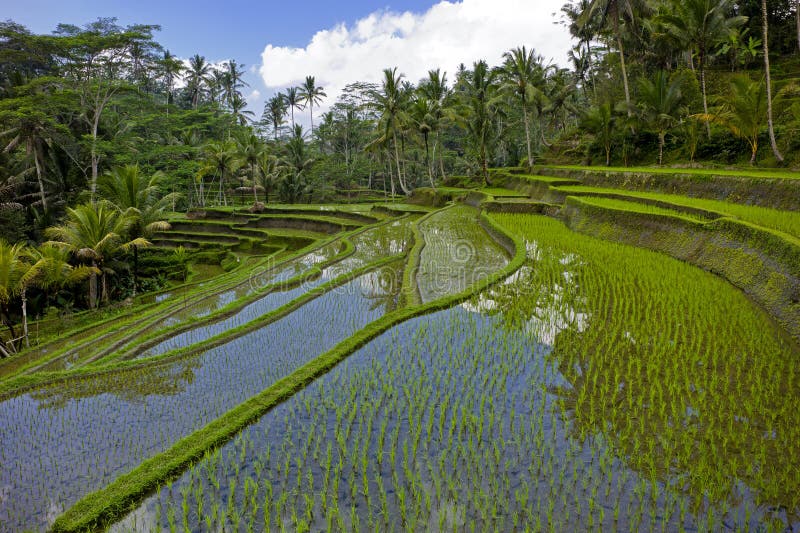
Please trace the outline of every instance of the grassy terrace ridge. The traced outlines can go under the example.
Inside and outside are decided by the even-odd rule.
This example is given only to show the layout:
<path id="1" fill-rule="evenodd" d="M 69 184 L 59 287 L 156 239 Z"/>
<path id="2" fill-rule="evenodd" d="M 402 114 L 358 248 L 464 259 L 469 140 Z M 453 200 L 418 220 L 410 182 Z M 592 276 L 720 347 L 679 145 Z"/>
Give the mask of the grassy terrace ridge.
<path id="1" fill-rule="evenodd" d="M 492 234 L 503 235 L 515 245 L 514 257 L 505 267 L 461 292 L 425 304 L 398 309 L 373 322 L 349 338 L 281 380 L 258 395 L 241 404 L 205 427 L 179 441 L 169 449 L 144 461 L 132 471 L 119 477 L 105 488 L 85 496 L 57 519 L 51 529 L 55 532 L 74 532 L 98 529 L 120 518 L 162 483 L 177 476 L 188 466 L 199 459 L 208 451 L 223 444 L 270 409 L 330 370 L 354 351 L 394 326 L 410 318 L 448 308 L 464 301 L 515 272 L 526 260 L 526 248 L 520 238 L 510 234 L 483 212 L 480 218 L 493 229 Z"/>
<path id="2" fill-rule="evenodd" d="M 163 313 L 178 310 L 185 305 L 184 299 L 180 301 L 170 298 L 159 302 L 146 304 L 124 310 L 123 315 L 113 315 L 99 322 L 81 326 L 59 336 L 60 338 L 38 347 L 39 350 L 53 345 L 56 349 L 15 369 L 13 373 L 1 379 L 7 379 L 40 365 L 45 364 L 86 344 L 94 344 L 106 337 L 120 331 L 166 317 Z M 214 282 L 197 287 L 197 291 L 190 296 L 193 298 L 208 298 L 222 291 L 234 288 L 249 281 L 249 272 L 242 268 L 243 263 L 234 270 Z M 369 228 L 359 227 L 347 232 L 329 235 L 281 258 L 273 267 L 280 268 L 299 257 L 322 248 L 340 239 Z M 77 345 L 64 343 L 63 339 L 98 329 L 94 333 L 83 338 Z M 6 365 L 16 365 L 20 358 L 31 352 L 23 352 L 12 358 L 4 359 L 0 365 L 0 373 Z M 279 251 L 263 257 L 261 263 L 265 264 L 282 252 Z M 381 221 L 377 225 L 389 222 Z M 147 314 L 142 316 L 144 310 Z"/>
<path id="3" fill-rule="evenodd" d="M 768 170 L 746 169 L 706 168 L 676 167 L 615 167 L 568 165 L 538 165 L 534 169 L 547 169 L 607 172 L 664 174 L 677 175 L 690 175 L 724 177 L 756 178 L 761 179 L 800 179 L 800 172 L 791 170 Z"/>
<path id="4" fill-rule="evenodd" d="M 40 372 L 28 376 L 18 375 L 33 366 L 39 367 L 63 355 L 65 350 L 50 353 L 46 361 L 39 360 L 24 367 L 5 378 L 5 382 L 0 382 L 0 399 L 16 395 L 39 383 L 37 376 L 45 376 L 44 380 L 49 382 L 63 375 L 79 374 L 84 368 L 57 372 Z M 316 243 L 288 257 L 284 258 L 271 268 L 278 270 L 299 257 L 341 240 L 345 245 L 345 249 L 323 264 L 328 266 L 342 260 L 355 252 L 349 238 L 376 227 L 391 223 L 400 219 L 389 219 L 372 225 L 330 237 L 322 242 Z M 238 299 L 208 316 L 188 323 L 181 323 L 169 328 L 171 333 L 179 333 L 185 329 L 194 327 L 218 319 L 222 319 L 254 300 L 264 296 L 263 291 L 242 299 Z M 111 334 L 104 330 L 87 338 L 83 345 L 90 343 L 94 344 L 109 335 L 121 330 L 120 324 L 127 324 L 125 329 L 147 321 L 147 326 L 163 317 L 149 316 L 144 318 L 130 317 L 128 322 L 121 323 L 116 319 L 109 319 Z M 291 279 L 275 285 L 301 284 L 310 276 L 312 277 L 319 272 L 313 268 L 308 272 L 303 273 Z M 248 282 L 249 277 L 237 285 L 211 289 L 203 292 L 203 299 Z M 85 369 L 106 368 L 109 364 L 105 355 L 100 361 L 103 365 L 93 364 Z M 160 330 L 138 340 L 144 341 L 162 337 L 164 332 Z M 121 341 L 112 339 L 112 348 L 119 347 Z M 171 306 L 184 306 L 182 302 L 171 302 Z M 129 345 L 131 335 L 122 338 Z M 165 300 L 158 305 L 163 306 L 171 300 Z M 158 358 L 147 358 L 149 362 Z M 326 287 L 330 281 L 320 287 Z M 109 345 L 100 345 L 106 349 Z M 122 354 L 117 353 L 108 358 Z M 65 351 L 75 349 L 71 347 Z"/>
<path id="5" fill-rule="evenodd" d="M 717 213 L 721 216 L 728 216 L 746 221 L 756 225 L 786 233 L 795 237 L 800 237 L 800 213 L 757 206 L 753 206 L 723 201 L 669 194 L 643 192 L 609 188 L 598 188 L 583 186 L 559 186 L 554 189 L 572 195 L 618 195 L 638 199 L 652 200 L 686 207 L 695 208 Z"/>
<path id="6" fill-rule="evenodd" d="M 571 196 L 571 198 L 579 198 L 582 203 L 588 204 L 603 208 L 661 216 L 666 216 L 682 218 L 695 222 L 704 222 L 704 218 L 687 213 L 654 205 L 632 201 L 622 200 L 614 198 L 594 197 L 579 197 Z"/>
<path id="7" fill-rule="evenodd" d="M 180 359 L 190 357 L 226 343 L 240 336 L 258 329 L 293 312 L 312 300 L 364 274 L 400 260 L 404 255 L 397 255 L 384 258 L 347 273 L 314 288 L 295 299 L 238 327 L 227 330 L 200 343 L 178 348 L 162 354 L 142 359 L 122 360 L 114 360 L 91 366 L 80 367 L 75 369 L 57 372 L 42 372 L 18 377 L 0 384 L 0 401 L 25 393 L 33 388 L 82 379 L 93 376 L 124 372 L 129 370 L 168 364 Z"/>

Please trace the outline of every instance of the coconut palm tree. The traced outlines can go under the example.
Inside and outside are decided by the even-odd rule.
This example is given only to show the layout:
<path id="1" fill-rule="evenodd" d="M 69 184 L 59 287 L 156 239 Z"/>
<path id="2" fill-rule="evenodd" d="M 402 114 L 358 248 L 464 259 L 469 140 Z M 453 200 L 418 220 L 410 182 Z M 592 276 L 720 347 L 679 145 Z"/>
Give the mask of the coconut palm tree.
<path id="1" fill-rule="evenodd" d="M 585 7 L 578 21 L 578 26 L 586 28 L 601 26 L 610 27 L 615 38 L 619 55 L 626 103 L 630 115 L 631 99 L 621 24 L 624 22 L 626 25 L 633 26 L 642 13 L 647 10 L 646 0 L 593 0 Z"/>
<path id="2" fill-rule="evenodd" d="M 314 161 L 307 153 L 305 137 L 302 126 L 298 124 L 293 129 L 292 135 L 287 142 L 284 148 L 284 153 L 279 163 L 284 177 L 281 186 L 282 194 L 285 200 L 293 204 L 300 196 L 305 186 L 305 176 L 308 169 L 310 168 Z"/>
<path id="3" fill-rule="evenodd" d="M 524 129 L 526 134 L 527 166 L 532 168 L 533 162 L 533 157 L 531 149 L 531 142 L 529 118 L 529 105 L 536 97 L 542 93 L 540 87 L 544 82 L 544 67 L 542 66 L 543 58 L 535 54 L 533 50 L 529 50 L 525 46 L 514 49 L 504 54 L 504 63 L 502 70 L 504 81 L 503 87 L 518 97 L 523 114 Z"/>
<path id="4" fill-rule="evenodd" d="M 495 121 L 500 112 L 499 106 L 500 100 L 498 93 L 499 89 L 496 83 L 497 71 L 490 70 L 486 62 L 482 60 L 474 63 L 472 72 L 467 72 L 463 78 L 464 88 L 464 104 L 462 108 L 463 122 L 477 156 L 484 184 L 489 185 L 488 160 L 488 148 Z"/>
<path id="5" fill-rule="evenodd" d="M 150 243 L 142 237 L 129 240 L 125 237 L 133 221 L 128 213 L 121 211 L 107 201 L 83 204 L 76 207 L 67 209 L 67 219 L 63 225 L 48 228 L 45 233 L 52 239 L 51 243 L 70 251 L 78 260 L 88 262 L 94 269 L 89 277 L 89 308 L 96 308 L 98 303 L 97 292 L 97 275 L 99 270 L 101 278 L 101 301 L 108 302 L 107 279 L 107 272 L 104 268 L 106 261 L 121 251 L 125 251 L 133 246 L 146 246 Z"/>
<path id="6" fill-rule="evenodd" d="M 238 95 L 241 99 L 241 94 L 240 89 L 249 86 L 242 78 L 245 65 L 239 64 L 234 60 L 230 60 L 223 65 L 221 89 L 221 97 L 229 106 L 233 107 L 233 103 L 234 97 Z"/>
<path id="7" fill-rule="evenodd" d="M 432 120 L 429 125 L 430 125 L 434 134 L 434 140 L 432 152 L 432 160 L 436 160 L 437 150 L 439 154 L 439 167 L 442 181 L 446 179 L 444 166 L 443 149 L 440 149 L 440 132 L 446 120 L 453 118 L 452 108 L 449 104 L 452 96 L 452 92 L 447 85 L 447 74 L 442 72 L 438 69 L 428 71 L 428 76 L 419 86 L 418 90 L 433 105 Z"/>
<path id="8" fill-rule="evenodd" d="M 208 87 L 211 82 L 212 70 L 211 65 L 207 63 L 204 57 L 197 54 L 190 58 L 187 80 L 187 85 L 189 89 L 193 108 L 197 109 L 203 90 Z"/>
<path id="9" fill-rule="evenodd" d="M 435 189 L 434 177 L 430 159 L 429 136 L 433 129 L 433 125 L 436 119 L 434 118 L 435 106 L 430 100 L 419 94 L 413 101 L 409 110 L 409 116 L 417 131 L 423 137 L 426 157 L 426 166 L 431 186 Z"/>
<path id="10" fill-rule="evenodd" d="M 14 329 L 9 306 L 13 299 L 18 296 L 22 296 L 23 327 L 24 331 L 23 336 L 27 336 L 25 289 L 30 281 L 32 265 L 25 243 L 10 244 L 0 237 L 0 318 L 11 334 L 11 342 L 5 345 L 0 342 L 0 356 L 5 357 L 16 351 L 15 343 L 16 339 L 16 333 Z"/>
<path id="11" fill-rule="evenodd" d="M 383 142 L 391 139 L 393 144 L 398 181 L 403 192 L 407 195 L 411 192 L 405 181 L 401 167 L 398 136 L 407 121 L 407 114 L 406 109 L 408 92 L 403 89 L 403 74 L 398 74 L 396 67 L 383 70 L 384 77 L 380 89 L 373 89 L 369 91 L 371 107 L 380 114 L 379 127 L 382 134 L 376 142 Z"/>
<path id="12" fill-rule="evenodd" d="M 289 87 L 286 91 L 283 97 L 290 110 L 291 116 L 292 130 L 294 131 L 295 126 L 294 115 L 294 111 L 296 107 L 299 110 L 305 109 L 304 108 L 301 95 L 299 88 L 295 87 Z"/>
<path id="13" fill-rule="evenodd" d="M 708 59 L 713 52 L 714 46 L 728 35 L 730 31 L 739 27 L 747 21 L 747 17 L 739 16 L 728 16 L 734 0 L 671 0 L 669 11 L 658 16 L 658 20 L 669 34 L 678 42 L 684 43 L 685 47 L 692 52 L 697 59 L 697 71 L 699 72 L 704 114 L 709 115 L 706 83 L 706 68 Z M 710 126 L 706 124 L 707 133 L 710 138 Z"/>
<path id="14" fill-rule="evenodd" d="M 603 146 L 605 153 L 605 162 L 606 166 L 610 166 L 610 159 L 611 147 L 616 121 L 611 103 L 607 102 L 590 109 L 581 117 L 581 127 L 593 135 Z"/>
<path id="15" fill-rule="evenodd" d="M 174 193 L 164 195 L 161 192 L 164 175 L 158 172 L 149 177 L 143 176 L 138 165 L 129 165 L 115 168 L 102 176 L 98 183 L 99 195 L 112 204 L 130 219 L 128 236 L 133 239 L 150 239 L 155 232 L 168 230 L 170 226 L 166 219 L 166 215 L 171 205 L 178 195 Z M 138 287 L 138 255 L 139 245 L 135 243 L 131 245 L 134 260 L 133 277 L 133 294 L 135 297 Z"/>
<path id="16" fill-rule="evenodd" d="M 235 93 L 229 98 L 230 113 L 241 126 L 247 125 L 254 118 L 254 114 L 251 110 L 246 110 L 247 102 L 245 98 L 240 93 Z"/>
<path id="17" fill-rule="evenodd" d="M 327 96 L 323 87 L 317 87 L 316 85 L 314 76 L 307 76 L 304 83 L 300 88 L 299 97 L 310 108 L 311 130 L 312 139 L 314 134 L 313 111 L 314 105 L 319 105 L 322 101 L 323 98 Z"/>
<path id="18" fill-rule="evenodd" d="M 728 128 L 734 135 L 745 140 L 751 149 L 751 156 L 750 163 L 754 165 L 759 145 L 759 135 L 764 124 L 767 108 L 766 87 L 763 81 L 757 82 L 753 81 L 746 75 L 737 75 L 730 82 L 731 93 L 725 100 L 719 113 L 709 115 L 701 114 L 696 117 L 709 122 L 716 122 Z"/>
<path id="19" fill-rule="evenodd" d="M 49 301 L 53 292 L 57 292 L 63 288 L 81 282 L 90 276 L 92 272 L 100 274 L 99 270 L 83 265 L 74 266 L 70 264 L 70 252 L 66 249 L 49 243 L 45 243 L 38 247 L 30 247 L 29 252 L 35 267 L 35 276 L 32 283 L 44 292 L 46 306 Z"/>
<path id="20" fill-rule="evenodd" d="M 167 104 L 173 104 L 173 92 L 176 80 L 186 69 L 182 62 L 167 50 L 165 50 L 162 57 L 158 63 L 158 69 L 161 79 L 163 80 L 167 95 Z M 166 112 L 169 113 L 168 107 Z"/>
<path id="21" fill-rule="evenodd" d="M 666 135 L 670 128 L 679 122 L 679 116 L 683 98 L 681 88 L 682 80 L 678 76 L 670 82 L 668 72 L 661 70 L 655 74 L 653 79 L 644 78 L 639 81 L 639 104 L 643 120 L 658 133 L 659 141 L 659 155 L 658 164 L 663 165 L 663 153 Z"/>
<path id="22" fill-rule="evenodd" d="M 277 94 L 268 100 L 265 106 L 264 115 L 265 121 L 269 121 L 272 125 L 274 138 L 277 141 L 280 130 L 285 122 L 285 120 L 288 110 L 288 105 L 286 100 L 283 95 Z"/>
<path id="23" fill-rule="evenodd" d="M 257 163 L 258 167 L 258 171 L 256 174 L 259 178 L 265 193 L 265 204 L 269 204 L 269 196 L 270 192 L 274 187 L 280 173 L 279 160 L 276 156 L 265 150 L 260 155 Z"/>
<path id="24" fill-rule="evenodd" d="M 766 0 L 762 0 L 761 4 L 762 14 L 763 48 L 765 67 L 765 74 L 768 124 L 768 129 L 771 147 L 774 155 L 779 162 L 783 162 L 784 159 L 778 148 L 775 136 L 773 120 L 772 91 L 769 52 L 768 17 L 767 4 Z"/>
<path id="25" fill-rule="evenodd" d="M 235 140 L 236 144 L 236 153 L 240 163 L 248 168 L 250 176 L 250 180 L 253 186 L 254 204 L 258 202 L 257 193 L 257 186 L 259 169 L 259 163 L 263 153 L 266 151 L 266 147 L 259 137 L 252 133 L 245 133 L 237 136 Z"/>
<path id="26" fill-rule="evenodd" d="M 203 150 L 204 156 L 204 164 L 201 168 L 198 174 L 198 179 L 202 180 L 208 174 L 219 177 L 219 186 L 218 201 L 227 206 L 227 198 L 225 192 L 225 179 L 231 173 L 236 171 L 239 167 L 240 163 L 236 154 L 236 145 L 231 141 L 216 141 L 206 144 Z M 203 206 L 206 200 L 202 200 Z"/>

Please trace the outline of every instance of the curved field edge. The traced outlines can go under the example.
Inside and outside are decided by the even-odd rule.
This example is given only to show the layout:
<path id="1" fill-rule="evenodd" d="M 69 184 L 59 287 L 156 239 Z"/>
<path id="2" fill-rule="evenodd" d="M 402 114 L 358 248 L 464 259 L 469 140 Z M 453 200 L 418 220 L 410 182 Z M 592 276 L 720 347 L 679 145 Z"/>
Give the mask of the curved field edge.
<path id="1" fill-rule="evenodd" d="M 522 266 L 526 257 L 525 245 L 519 237 L 513 236 L 483 212 L 481 218 L 483 224 L 491 229 L 490 236 L 503 235 L 507 243 L 514 242 L 514 257 L 505 267 L 463 291 L 422 305 L 398 309 L 371 323 L 357 333 L 260 393 L 194 433 L 180 440 L 168 450 L 146 460 L 132 471 L 121 476 L 105 488 L 87 495 L 56 519 L 50 530 L 54 532 L 72 532 L 96 530 L 120 518 L 162 483 L 181 473 L 188 465 L 201 458 L 206 451 L 221 445 L 277 404 L 288 398 L 318 377 L 326 373 L 353 352 L 397 324 L 414 317 L 445 309 L 464 301 L 510 275 Z"/>
<path id="2" fill-rule="evenodd" d="M 307 303 L 333 289 L 340 286 L 365 273 L 372 271 L 399 260 L 403 254 L 384 258 L 342 275 L 326 283 L 316 287 L 297 298 L 251 321 L 212 337 L 202 342 L 173 350 L 159 355 L 141 359 L 113 361 L 103 365 L 88 366 L 61 372 L 40 373 L 18 377 L 0 384 L 0 402 L 16 396 L 25 393 L 36 387 L 46 386 L 140 368 L 169 364 L 177 360 L 195 355 L 226 343 L 281 318 L 298 309 Z"/>
<path id="3" fill-rule="evenodd" d="M 570 229 L 596 237 L 651 249 L 688 262 L 722 277 L 751 297 L 761 308 L 766 310 L 796 341 L 800 340 L 800 248 L 779 234 L 742 221 L 724 218 L 708 222 L 690 220 L 684 217 L 622 210 L 600 205 L 578 197 L 568 197 L 559 215 Z"/>
<path id="4" fill-rule="evenodd" d="M 159 315 L 165 312 L 178 312 L 184 304 L 170 299 L 128 311 L 125 316 L 114 316 L 92 325 L 73 330 L 64 334 L 67 339 L 87 330 L 107 326 L 94 334 L 81 339 L 79 346 L 94 344 L 121 329 L 145 325 L 171 315 Z M 336 234 L 310 244 L 278 260 L 272 268 L 277 269 L 306 254 L 311 253 L 339 240 L 343 240 L 347 247 L 342 253 L 352 251 L 348 239 L 362 232 L 391 222 L 400 218 L 378 221 L 372 225 Z M 0 399 L 5 398 L 9 390 L 14 388 L 13 383 L 22 378 L 21 374 L 48 363 L 75 350 L 75 345 L 65 345 L 26 364 L 0 379 Z M 190 293 L 187 297 L 203 299 L 213 297 L 220 293 L 247 282 L 250 272 L 239 267 L 214 284 L 196 288 L 196 292 Z M 253 268 L 271 260 L 280 252 L 264 256 Z M 238 299 L 224 308 L 225 311 L 231 311 L 240 306 Z M 331 259 L 331 263 L 344 259 L 345 255 Z M 141 316 L 141 311 L 147 311 L 146 316 Z M 60 343 L 64 340 L 51 342 L 47 344 Z M 103 349 L 107 350 L 108 346 L 102 345 Z M 107 354 L 103 354 L 103 359 L 107 359 Z M 199 324 L 192 323 L 193 328 Z M 246 306 L 249 301 L 241 304 Z M 115 340 L 111 345 L 118 344 Z M 150 336 L 143 340 L 150 340 Z"/>

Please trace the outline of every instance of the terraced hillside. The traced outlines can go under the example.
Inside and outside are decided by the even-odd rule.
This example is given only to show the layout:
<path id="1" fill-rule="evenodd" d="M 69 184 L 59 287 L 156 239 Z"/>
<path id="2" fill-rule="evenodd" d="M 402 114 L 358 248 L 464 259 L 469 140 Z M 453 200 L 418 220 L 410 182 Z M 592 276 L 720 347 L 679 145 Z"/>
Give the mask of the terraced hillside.
<path id="1" fill-rule="evenodd" d="M 728 208 L 619 189 L 596 190 L 573 180 L 495 172 L 493 188 L 439 190 L 430 197 L 443 208 L 408 205 L 272 207 L 260 214 L 211 209 L 175 219 L 158 246 L 195 245 L 199 253 L 225 251 L 234 267 L 209 279 L 141 298 L 133 307 L 0 364 L 0 476 L 0 529 L 69 531 L 232 530 L 362 531 L 480 530 L 697 529 L 776 529 L 798 527 L 800 469 L 794 449 L 800 426 L 798 344 L 735 286 L 693 265 L 627 244 L 615 217 L 598 225 L 596 212 L 638 221 L 639 232 L 660 243 L 653 221 L 711 234 L 720 224 L 747 225 L 792 245 L 791 218 L 756 210 L 764 226 L 740 219 L 751 207 Z M 533 190 L 547 190 L 552 204 L 529 197 Z"/>

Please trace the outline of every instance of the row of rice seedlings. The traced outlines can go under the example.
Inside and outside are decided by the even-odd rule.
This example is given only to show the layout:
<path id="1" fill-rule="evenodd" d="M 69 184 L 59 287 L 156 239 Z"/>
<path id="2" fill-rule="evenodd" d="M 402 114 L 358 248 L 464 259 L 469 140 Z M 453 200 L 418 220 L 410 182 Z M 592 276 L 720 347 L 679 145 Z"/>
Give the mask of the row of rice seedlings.
<path id="1" fill-rule="evenodd" d="M 739 292 L 709 274 L 657 254 L 576 235 L 554 220 L 510 214 L 497 219 L 529 239 L 529 265 L 501 285 L 460 307 L 405 323 L 361 349 L 336 369 L 272 411 L 230 443 L 208 455 L 175 482 L 164 486 L 119 526 L 118 530 L 199 529 L 294 531 L 648 530 L 749 529 L 776 531 L 798 526 L 798 469 L 797 349 Z"/>
<path id="2" fill-rule="evenodd" d="M 103 486 L 144 459 L 167 448 L 181 437 L 202 427 L 348 337 L 382 315 L 395 304 L 398 283 L 382 284 L 385 279 L 401 279 L 396 266 L 387 268 L 383 276 L 367 274 L 321 296 L 276 322 L 201 354 L 166 364 L 102 375 L 41 388 L 0 404 L 0 442 L 4 445 L 0 463 L 0 487 L 6 487 L 14 497 L 0 500 L 0 522 L 15 530 L 44 528 L 53 517 L 46 512 L 53 501 L 59 508 L 72 504 L 80 497 Z"/>
<path id="3" fill-rule="evenodd" d="M 439 212 L 422 221 L 419 227 L 424 239 L 424 246 L 421 252 L 416 278 L 423 304 L 447 295 L 462 291 L 474 283 L 500 269 L 508 263 L 508 257 L 504 249 L 495 242 L 478 223 L 478 210 L 463 204 Z"/>
<path id="4" fill-rule="evenodd" d="M 323 283 L 362 267 L 377 259 L 405 252 L 410 238 L 409 219 L 403 219 L 369 229 L 356 235 L 352 239 L 355 250 L 351 256 L 324 269 L 319 277 L 307 281 L 300 286 L 292 289 L 282 290 L 278 289 L 247 305 L 235 314 L 218 322 L 193 329 L 173 336 L 139 354 L 138 357 L 147 357 L 161 354 L 179 348 L 202 342 L 214 336 L 247 323 L 283 305 Z M 330 254 L 326 252 L 327 246 L 318 253 L 309 254 L 297 260 L 296 267 L 310 268 L 330 259 Z M 269 282 L 273 283 L 283 273 L 279 273 Z M 292 269 L 293 276 L 303 273 Z"/>

